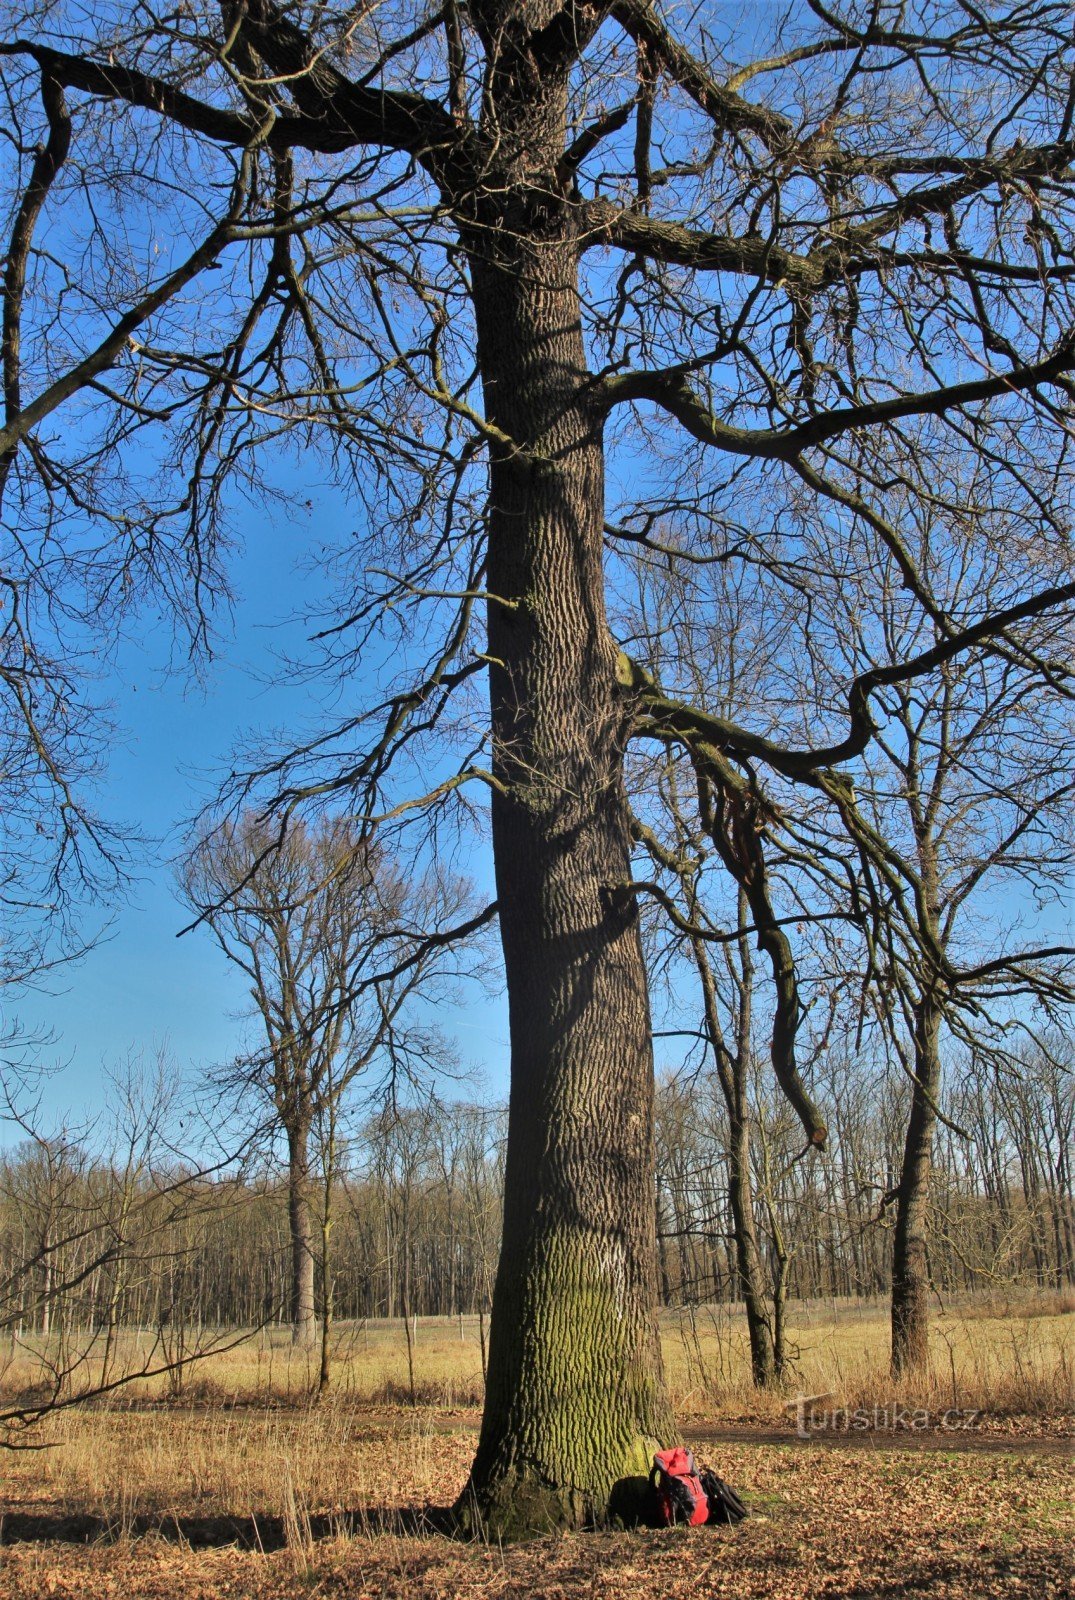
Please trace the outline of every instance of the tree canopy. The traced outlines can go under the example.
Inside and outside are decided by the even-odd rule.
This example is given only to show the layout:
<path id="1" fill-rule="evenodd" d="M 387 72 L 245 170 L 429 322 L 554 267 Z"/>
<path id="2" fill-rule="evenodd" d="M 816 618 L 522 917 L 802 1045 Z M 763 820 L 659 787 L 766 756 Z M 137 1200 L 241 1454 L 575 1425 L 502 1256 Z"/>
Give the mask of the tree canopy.
<path id="1" fill-rule="evenodd" d="M 1059 630 L 1039 623 L 1070 604 L 1070 408 L 1075 352 L 1072 282 L 1073 43 L 1066 4 L 799 4 L 747 13 L 622 0 L 448 0 L 440 7 L 239 3 L 74 7 L 15 4 L 1 55 L 8 106 L 9 242 L 3 309 L 6 630 L 18 671 L 48 674 L 55 632 L 107 624 L 149 593 L 170 602 L 195 646 L 226 580 L 226 532 L 238 495 L 278 489 L 282 454 L 318 451 L 324 479 L 364 514 L 356 536 L 334 555 L 336 605 L 319 638 L 346 696 L 337 722 L 240 772 L 229 797 L 283 814 L 343 796 L 361 836 L 421 821 L 436 843 L 489 812 L 513 1041 L 504 1245 L 494 1301 L 486 1413 L 466 1511 L 509 1532 L 599 1517 L 672 1430 L 655 1335 L 651 1020 L 631 860 L 634 749 L 677 762 L 703 832 L 744 901 L 773 987 L 772 1067 L 814 1144 L 826 1136 L 795 1053 L 805 1007 L 792 930 L 845 865 L 837 910 L 862 948 L 867 983 L 894 924 L 922 959 L 942 1012 L 966 986 L 967 966 L 912 916 L 874 805 L 859 803 L 858 766 L 882 735 L 903 743 L 891 708 L 958 662 L 988 659 L 1052 716 L 1071 691 Z M 1012 938 L 990 951 L 991 975 L 1052 1005 L 1067 998 L 1063 947 L 1041 956 Z M 774 671 L 733 671 L 720 637 L 748 623 Z M 32 743 L 35 724 L 6 678 L 7 704 Z M 1056 788 L 1034 793 L 1034 814 L 1063 800 Z"/>

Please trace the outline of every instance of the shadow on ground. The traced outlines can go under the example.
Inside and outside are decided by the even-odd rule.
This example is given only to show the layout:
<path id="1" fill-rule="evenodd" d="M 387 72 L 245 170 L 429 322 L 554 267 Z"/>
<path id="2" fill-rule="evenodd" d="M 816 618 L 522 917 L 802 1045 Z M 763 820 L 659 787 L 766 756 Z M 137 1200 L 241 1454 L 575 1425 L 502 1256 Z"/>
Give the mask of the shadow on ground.
<path id="1" fill-rule="evenodd" d="M 0 1547 L 21 1543 L 54 1542 L 88 1544 L 155 1535 L 173 1543 L 195 1549 L 231 1546 L 266 1552 L 278 1551 L 292 1545 L 342 1537 L 393 1535 L 409 1537 L 452 1536 L 457 1529 L 451 1508 L 430 1506 L 418 1508 L 374 1508 L 295 1517 L 256 1512 L 246 1516 L 212 1515 L 141 1514 L 125 1518 L 110 1518 L 95 1514 L 39 1513 L 8 1513 L 0 1517 Z"/>

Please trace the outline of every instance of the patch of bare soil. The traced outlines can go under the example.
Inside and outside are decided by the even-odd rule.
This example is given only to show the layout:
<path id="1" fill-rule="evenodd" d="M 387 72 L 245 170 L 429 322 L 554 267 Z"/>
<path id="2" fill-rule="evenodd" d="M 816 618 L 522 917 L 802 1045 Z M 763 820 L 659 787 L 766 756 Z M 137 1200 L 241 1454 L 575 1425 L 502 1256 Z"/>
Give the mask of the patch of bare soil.
<path id="1" fill-rule="evenodd" d="M 830 1428 L 814 1430 L 808 1427 L 804 1435 L 796 1431 L 793 1423 L 782 1429 L 758 1428 L 745 1425 L 707 1427 L 703 1424 L 682 1426 L 681 1433 L 688 1443 L 711 1442 L 717 1446 L 748 1444 L 784 1446 L 803 1445 L 813 1448 L 862 1449 L 873 1451 L 937 1451 L 947 1453 L 977 1453 L 1011 1455 L 1072 1457 L 1075 1452 L 1075 1438 L 1071 1433 L 1016 1427 L 1006 1430 L 990 1428 L 970 1419 L 944 1428 L 917 1427 L 912 1421 L 891 1427 L 855 1426 L 853 1420 Z"/>

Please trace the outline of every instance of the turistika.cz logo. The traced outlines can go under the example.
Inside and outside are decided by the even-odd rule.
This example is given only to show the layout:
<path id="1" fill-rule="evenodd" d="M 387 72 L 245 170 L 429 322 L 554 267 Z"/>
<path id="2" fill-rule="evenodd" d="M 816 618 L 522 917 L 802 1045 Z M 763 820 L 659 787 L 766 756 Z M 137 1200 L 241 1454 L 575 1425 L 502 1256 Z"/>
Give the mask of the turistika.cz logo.
<path id="1" fill-rule="evenodd" d="M 978 1410 L 953 1407 L 937 1412 L 892 1401 L 870 1407 L 840 1405 L 832 1393 L 798 1396 L 786 1408 L 795 1414 L 797 1436 L 807 1438 L 817 1434 L 873 1432 L 967 1431 L 976 1428 L 980 1414 Z"/>

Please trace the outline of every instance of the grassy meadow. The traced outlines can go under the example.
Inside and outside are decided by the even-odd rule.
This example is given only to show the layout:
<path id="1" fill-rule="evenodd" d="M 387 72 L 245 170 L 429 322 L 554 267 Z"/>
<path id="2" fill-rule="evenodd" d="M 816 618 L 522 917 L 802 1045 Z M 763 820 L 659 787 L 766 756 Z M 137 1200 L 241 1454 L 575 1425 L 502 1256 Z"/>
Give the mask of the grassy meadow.
<path id="1" fill-rule="evenodd" d="M 821 1568 L 844 1574 L 832 1594 L 882 1596 L 881 1572 L 896 1561 L 924 1585 L 899 1591 L 950 1595 L 1010 1592 L 1064 1593 L 1068 1546 L 1075 1325 L 1063 1297 L 1015 1295 L 936 1309 L 929 1373 L 896 1389 L 887 1374 L 887 1325 L 881 1305 L 830 1303 L 794 1308 L 790 1328 L 797 1363 L 787 1393 L 757 1396 L 749 1384 L 745 1331 L 740 1315 L 719 1307 L 667 1313 L 662 1321 L 665 1361 L 679 1416 L 696 1451 L 742 1491 L 754 1514 L 739 1528 L 690 1534 L 594 1534 L 542 1544 L 546 1554 L 459 1546 L 394 1516 L 404 1509 L 448 1504 L 462 1488 L 473 1449 L 482 1390 L 482 1331 L 476 1319 L 421 1319 L 414 1334 L 412 1405 L 406 1339 L 399 1321 L 341 1326 L 335 1333 L 332 1389 L 315 1400 L 318 1359 L 292 1348 L 286 1329 L 272 1329 L 191 1368 L 177 1394 L 164 1378 L 139 1381 L 110 1399 L 60 1412 L 39 1433 L 45 1449 L 12 1453 L 0 1462 L 0 1595 L 257 1595 L 508 1595 L 673 1594 L 695 1588 L 697 1561 L 705 1566 L 705 1592 L 804 1596 L 831 1592 Z M 794 1394 L 828 1395 L 827 1406 L 977 1413 L 969 1429 L 954 1432 L 896 1429 L 799 1441 L 794 1432 Z M 8 1349 L 0 1375 L 5 1396 L 32 1393 L 41 1373 L 32 1348 Z M 145 1352 L 129 1334 L 116 1366 Z M 969 1587 L 986 1567 L 994 1572 L 989 1590 Z"/>

